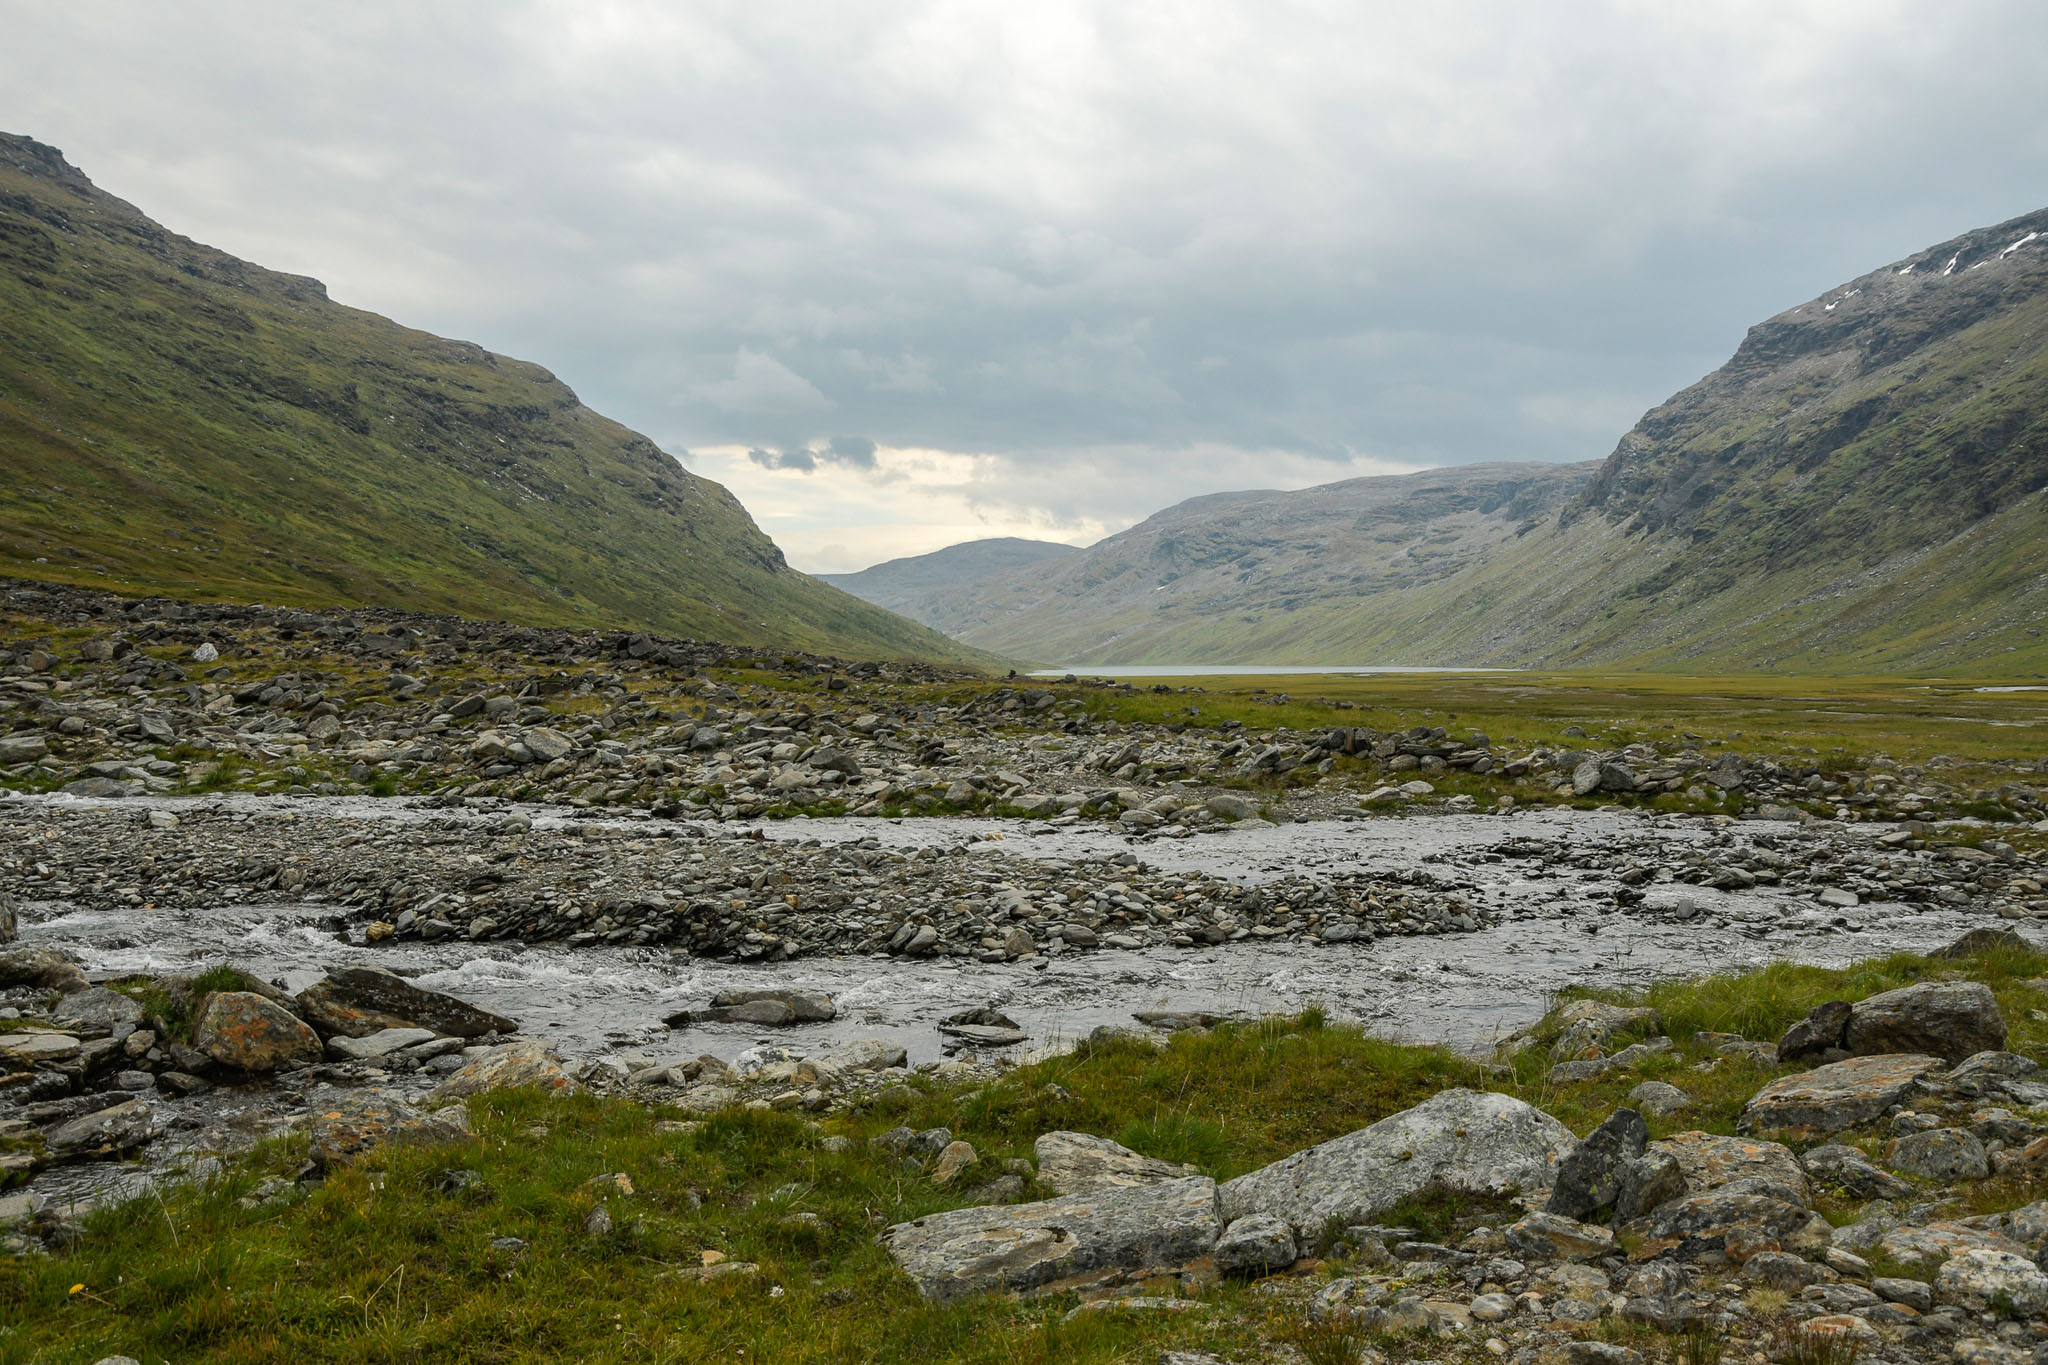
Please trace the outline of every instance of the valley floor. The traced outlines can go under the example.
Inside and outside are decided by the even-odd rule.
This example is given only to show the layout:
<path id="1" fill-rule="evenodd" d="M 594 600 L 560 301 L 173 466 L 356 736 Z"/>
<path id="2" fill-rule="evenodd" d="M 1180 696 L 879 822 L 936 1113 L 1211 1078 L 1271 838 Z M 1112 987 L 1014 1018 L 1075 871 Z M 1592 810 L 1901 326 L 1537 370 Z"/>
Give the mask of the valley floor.
<path id="1" fill-rule="evenodd" d="M 1680 1085 L 1691 1107 L 1650 1116 L 1650 1135 L 1729 1134 L 1760 1086 L 1805 1071 L 1773 1046 L 1812 1004 L 1940 978 L 1987 982 L 2004 1012 L 2008 1120 L 1984 1081 L 1930 1080 L 1923 1109 L 1987 1149 L 1985 1177 L 1921 1176 L 1882 1207 L 1799 1180 L 1802 1216 L 1909 1229 L 1967 1217 L 2033 1255 L 2034 1148 L 2048 961 L 2014 940 L 1956 960 L 1890 955 L 2048 915 L 2048 696 L 2025 682 L 1730 680 L 1502 676 L 1239 679 L 1187 685 L 1025 680 L 443 618 L 133 601 L 18 583 L 0 597 L 0 942 L 0 1080 L 0 1170 L 31 1179 L 0 1207 L 15 1254 L 0 1263 L 0 1359 L 483 1359 L 1150 1360 L 1169 1348 L 1247 1360 L 1488 1359 L 1831 1358 L 1803 1322 L 1846 1315 L 1865 1358 L 2018 1360 L 2043 1332 L 2031 1304 L 1877 1286 L 1942 1268 L 1787 1235 L 1751 1275 L 1749 1245 L 1678 1259 L 1544 1251 L 1515 1200 L 1433 1197 L 1316 1230 L 1265 1278 L 1188 1267 L 1027 1298 L 922 1298 L 875 1234 L 932 1212 L 1062 1194 L 1037 1140 L 1076 1129 L 1225 1180 L 1459 1086 L 1515 1094 L 1586 1135 L 1649 1080 Z M 331 973 L 379 968 L 507 1017 L 468 1033 L 431 1017 L 351 1030 L 305 1003 Z M 1628 987 L 1658 1009 L 1580 1037 L 1563 1015 L 1492 1047 L 1569 992 Z M 207 1019 L 215 1001 L 243 1000 L 312 1050 L 258 1067 Z M 1906 1103 L 1842 1130 L 1870 1160 L 1919 1130 Z M 366 1156 L 322 1154 L 321 1119 L 380 1105 Z M 417 1111 L 430 1095 L 465 1104 L 473 1136 L 449 1134 Z"/>

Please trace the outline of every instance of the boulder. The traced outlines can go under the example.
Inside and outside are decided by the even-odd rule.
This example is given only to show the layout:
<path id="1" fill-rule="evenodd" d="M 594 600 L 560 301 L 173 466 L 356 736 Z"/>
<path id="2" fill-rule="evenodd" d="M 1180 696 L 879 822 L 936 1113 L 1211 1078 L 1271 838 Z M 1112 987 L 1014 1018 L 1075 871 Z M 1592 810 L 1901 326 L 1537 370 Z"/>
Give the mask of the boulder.
<path id="1" fill-rule="evenodd" d="M 1830 1001 L 1817 1006 L 1782 1035 L 1777 1045 L 1780 1062 L 1840 1060 L 1846 1053 L 1844 1038 L 1854 1007 L 1847 1001 Z"/>
<path id="2" fill-rule="evenodd" d="M 47 756 L 49 751 L 46 737 L 36 733 L 0 735 L 0 766 L 11 766 L 15 764 L 35 761 Z"/>
<path id="3" fill-rule="evenodd" d="M 265 997 L 251 992 L 229 991 L 209 994 L 193 1029 L 193 1044 L 215 1062 L 242 1071 L 264 1073 L 316 1063 L 323 1056 L 319 1037 L 308 1025 Z"/>
<path id="4" fill-rule="evenodd" d="M 388 1145 L 428 1145 L 461 1141 L 471 1136 L 466 1111 L 456 1108 L 426 1114 L 395 1098 L 371 1092 L 351 1092 L 331 1108 L 317 1110 L 302 1121 L 310 1139 L 311 1157 L 325 1167 L 336 1165 Z"/>
<path id="5" fill-rule="evenodd" d="M 1679 1166 L 1688 1192 L 1695 1194 L 1747 1182 L 1777 1189 L 1789 1201 L 1804 1207 L 1811 1195 L 1805 1173 L 1791 1149 L 1774 1142 L 1688 1131 L 1651 1144 L 1646 1155 L 1669 1155 Z"/>
<path id="6" fill-rule="evenodd" d="M 357 966 L 336 971 L 299 994 L 295 1000 L 309 1021 L 326 1034 L 361 1038 L 389 1028 L 413 1027 L 430 1029 L 440 1036 L 471 1038 L 491 1033 L 509 1034 L 517 1030 L 514 1021 L 470 1005 L 451 996 L 422 988 L 380 968 Z"/>
<path id="7" fill-rule="evenodd" d="M 123 1155 L 145 1145 L 156 1136 L 156 1120 L 151 1104 L 141 1099 L 130 1099 L 59 1124 L 45 1135 L 45 1144 L 51 1156 L 59 1160 L 103 1159 Z"/>
<path id="8" fill-rule="evenodd" d="M 1648 1128 L 1640 1113 L 1630 1109 L 1617 1109 L 1559 1164 L 1555 1185 L 1545 1210 L 1569 1219 L 1586 1220 L 1613 1208 L 1630 1165 L 1645 1152 L 1648 1142 Z"/>
<path id="9" fill-rule="evenodd" d="M 1903 1266 L 1924 1268 L 1940 1264 L 1965 1251 L 1988 1250 L 2025 1257 L 2028 1249 L 2024 1245 L 1998 1234 L 1951 1221 L 1941 1221 L 1918 1227 L 1895 1227 L 1884 1232 L 1875 1245 L 1885 1256 Z"/>
<path id="10" fill-rule="evenodd" d="M 880 1241 L 929 1299 L 945 1302 L 996 1290 L 1032 1294 L 1105 1286 L 1130 1278 L 1207 1268 L 1221 1230 L 1214 1182 L 1201 1177 L 1118 1187 L 1031 1204 L 959 1209 L 888 1227 Z"/>
<path id="11" fill-rule="evenodd" d="M 2017 949 L 2030 950 L 2034 945 L 2014 929 L 1983 927 L 1967 931 L 1949 944 L 1930 953 L 1931 957 L 1948 960 L 1959 960 L 1992 951 Z"/>
<path id="12" fill-rule="evenodd" d="M 1900 1054 L 1930 1054 L 1954 1064 L 1977 1052 L 2003 1050 L 2007 1039 L 2007 1028 L 1992 990 L 1977 982 L 1925 982 L 1872 996 L 1856 1004 L 1845 1031 L 1844 1048 L 1853 1055 Z"/>
<path id="13" fill-rule="evenodd" d="M 1197 1173 L 1194 1167 L 1144 1156 L 1107 1139 L 1077 1132 L 1057 1131 L 1041 1135 L 1033 1146 L 1040 1182 L 1062 1195 L 1077 1195 L 1187 1178 Z"/>
<path id="14" fill-rule="evenodd" d="M 1692 1106 L 1691 1097 L 1679 1087 L 1663 1081 L 1646 1081 L 1635 1087 L 1627 1097 L 1628 1104 L 1646 1116 L 1664 1118 L 1683 1112 Z"/>
<path id="15" fill-rule="evenodd" d="M 68 993 L 85 989 L 88 984 L 82 972 L 66 953 L 56 949 L 40 946 L 23 946 L 0 951 L 0 988 L 25 986 Z"/>
<path id="16" fill-rule="evenodd" d="M 1234 1220 L 1223 1231 L 1216 1244 L 1214 1255 L 1218 1270 L 1227 1275 L 1262 1275 L 1285 1269 L 1293 1264 L 1299 1253 L 1293 1229 L 1282 1220 L 1265 1215 L 1254 1214 Z"/>
<path id="17" fill-rule="evenodd" d="M 145 1014 L 144 1007 L 132 997 L 104 987 L 89 987 L 64 996 L 50 1015 L 52 1023 L 69 1031 L 91 1035 L 126 1034 L 141 1024 Z"/>
<path id="18" fill-rule="evenodd" d="M 1851 1128 L 1878 1118 L 1912 1092 L 1917 1079 L 1940 1066 L 1939 1058 L 1918 1053 L 1858 1057 L 1817 1067 L 1812 1071 L 1780 1078 L 1763 1087 L 1743 1110 L 1738 1124 L 1744 1132 L 1775 1133 L 1801 1138 L 1817 1137 Z"/>
<path id="19" fill-rule="evenodd" d="M 1614 1234 L 1606 1228 L 1583 1223 L 1551 1212 L 1533 1212 L 1508 1227 L 1504 1234 L 1510 1250 L 1535 1258 L 1581 1261 L 1597 1260 L 1614 1252 Z"/>
<path id="20" fill-rule="evenodd" d="M 1283 1218 L 1301 1234 L 1315 1236 L 1332 1224 L 1367 1223 L 1403 1200 L 1432 1189 L 1494 1194 L 1549 1187 L 1560 1164 L 1578 1144 L 1564 1124 L 1518 1099 L 1493 1093 L 1451 1088 L 1409 1110 L 1352 1133 L 1318 1145 L 1226 1183 L 1219 1192 L 1225 1216 L 1232 1219 L 1256 1212 Z"/>
<path id="21" fill-rule="evenodd" d="M 1669 1200 L 1622 1229 L 1636 1239 L 1630 1258 L 1639 1262 L 1667 1255 L 1690 1260 L 1728 1252 L 1731 1242 L 1768 1250 L 1804 1226 L 1812 1215 L 1803 1205 L 1788 1198 L 1782 1187 L 1763 1180 L 1747 1179 Z"/>
<path id="22" fill-rule="evenodd" d="M 2048 1311 L 2048 1275 L 2025 1256 L 2001 1250 L 1979 1248 L 1959 1251 L 1938 1271 L 1933 1288 L 1935 1301 L 1954 1305 L 1978 1314 L 1997 1308 L 2022 1318 L 2034 1318 Z"/>
<path id="23" fill-rule="evenodd" d="M 0 944 L 12 943 L 18 935 L 18 913 L 14 900 L 5 892 L 0 890 Z"/>
<path id="24" fill-rule="evenodd" d="M 1915 1190 L 1911 1184 L 1869 1162 L 1857 1149 L 1838 1143 L 1828 1143 L 1808 1150 L 1799 1157 L 1801 1165 L 1811 1176 L 1841 1188 L 1859 1202 L 1877 1199 L 1895 1200 L 1911 1196 Z"/>
<path id="25" fill-rule="evenodd" d="M 1896 1171 L 1925 1179 L 1945 1182 L 1985 1179 L 1990 1173 L 1989 1157 L 1982 1142 L 1967 1129 L 1944 1127 L 1911 1134 L 1893 1140 L 1886 1146 L 1885 1159 Z"/>
<path id="26" fill-rule="evenodd" d="M 557 1094 L 574 1093 L 579 1087 L 563 1070 L 553 1050 L 536 1041 L 518 1041 L 485 1050 L 482 1055 L 468 1060 L 428 1095 L 428 1103 L 437 1103 L 498 1089 L 531 1087 Z"/>
<path id="27" fill-rule="evenodd" d="M 712 997 L 713 1008 L 732 1009 L 763 1002 L 777 1003 L 786 1007 L 795 1022 L 828 1022 L 836 1018 L 837 1010 L 830 998 L 820 994 L 784 989 L 720 991 Z"/>

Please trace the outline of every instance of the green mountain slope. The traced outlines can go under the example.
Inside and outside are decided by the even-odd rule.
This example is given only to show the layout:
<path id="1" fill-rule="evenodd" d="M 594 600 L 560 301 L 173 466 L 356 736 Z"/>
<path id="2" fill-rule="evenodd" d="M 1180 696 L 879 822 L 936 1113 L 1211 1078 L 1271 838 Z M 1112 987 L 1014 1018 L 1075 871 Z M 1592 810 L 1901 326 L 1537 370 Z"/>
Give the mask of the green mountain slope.
<path id="1" fill-rule="evenodd" d="M 49 146 L 0 133 L 0 573 L 191 596 L 316 605 L 389 605 L 549 624 L 617 626 L 850 655 L 979 659 L 952 641 L 794 571 L 728 490 L 688 472 L 647 439 L 590 410 L 546 370 L 330 302 L 318 281 L 271 272 L 173 234 L 94 186 Z"/>
<path id="2" fill-rule="evenodd" d="M 1551 467 L 1571 488 L 1529 482 L 1526 518 L 1506 522 L 1475 503 L 1455 471 L 1183 503 L 1042 573 L 993 576 L 951 610 L 982 622 L 960 638 L 1014 654 L 1072 663 L 1383 663 L 2029 674 L 2048 671 L 2048 210 L 1959 237 L 1873 272 L 1753 328 L 1728 364 L 1647 414 L 1602 464 Z M 1193 585 L 1173 575 L 1188 543 L 1199 544 L 1210 571 Z M 1332 511 L 1353 501 L 1362 509 L 1348 527 Z"/>

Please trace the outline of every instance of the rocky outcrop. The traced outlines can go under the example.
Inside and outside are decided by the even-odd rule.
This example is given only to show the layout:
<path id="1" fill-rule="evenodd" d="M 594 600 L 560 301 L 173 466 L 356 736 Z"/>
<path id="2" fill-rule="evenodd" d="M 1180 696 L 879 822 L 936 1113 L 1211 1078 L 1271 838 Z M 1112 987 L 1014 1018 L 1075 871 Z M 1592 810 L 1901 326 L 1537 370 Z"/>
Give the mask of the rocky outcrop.
<path id="1" fill-rule="evenodd" d="M 1033 1204 L 951 1210 L 887 1228 L 881 1242 L 928 1298 L 944 1302 L 982 1293 L 1005 1291 L 1030 1294 L 1106 1286 L 1129 1278 L 1215 1269 L 1212 1257 L 1221 1229 L 1215 1184 L 1204 1177 L 1105 1189 Z"/>
<path id="2" fill-rule="evenodd" d="M 1282 1219 L 1306 1236 L 1317 1236 L 1333 1224 L 1368 1222 L 1403 1200 L 1432 1189 L 1492 1194 L 1547 1188 L 1555 1180 L 1559 1165 L 1576 1148 L 1576 1139 L 1562 1123 L 1525 1102 L 1499 1094 L 1453 1089 L 1362 1130 L 1315 1146 L 1224 1184 L 1219 1195 L 1227 1218 L 1262 1212 Z"/>
<path id="3" fill-rule="evenodd" d="M 1858 1002 L 1831 1001 L 1818 1006 L 1783 1035 L 1777 1049 L 1782 1061 L 1835 1061 L 1844 1057 L 1899 1053 L 1929 1054 L 1955 1064 L 1978 1052 L 2003 1050 L 2008 1030 L 1991 989 L 1976 982 L 1925 982 L 1875 995 Z"/>

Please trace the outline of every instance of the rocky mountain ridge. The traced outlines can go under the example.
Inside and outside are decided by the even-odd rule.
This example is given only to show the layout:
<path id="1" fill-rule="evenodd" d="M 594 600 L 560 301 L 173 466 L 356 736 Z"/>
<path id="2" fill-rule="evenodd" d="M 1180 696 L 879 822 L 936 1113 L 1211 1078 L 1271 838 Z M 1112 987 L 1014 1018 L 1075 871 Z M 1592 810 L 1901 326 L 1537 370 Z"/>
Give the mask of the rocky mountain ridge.
<path id="1" fill-rule="evenodd" d="M 96 186 L 55 149 L 20 135 L 0 135 L 0 572 L 114 588 L 317 606 L 391 606 L 489 616 L 538 625 L 606 625 L 880 657 L 969 658 L 967 650 L 795 572 L 727 489 L 692 474 L 648 439 L 583 406 L 569 387 L 543 368 L 331 302 L 319 281 L 270 271 L 175 234 Z"/>

